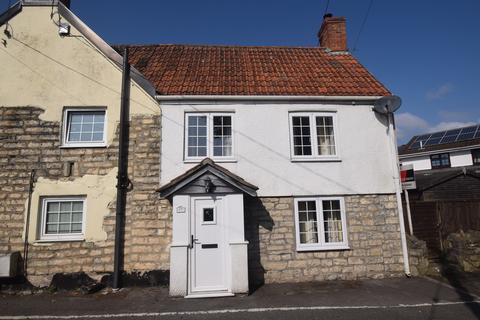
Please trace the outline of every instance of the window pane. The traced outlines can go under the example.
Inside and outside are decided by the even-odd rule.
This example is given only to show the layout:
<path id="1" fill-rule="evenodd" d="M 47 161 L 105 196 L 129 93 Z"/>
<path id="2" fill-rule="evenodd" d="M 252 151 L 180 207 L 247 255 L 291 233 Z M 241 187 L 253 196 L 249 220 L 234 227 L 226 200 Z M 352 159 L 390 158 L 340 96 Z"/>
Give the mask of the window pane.
<path id="1" fill-rule="evenodd" d="M 66 234 L 74 232 L 78 233 L 82 231 L 83 211 L 83 201 L 75 201 L 63 200 L 61 201 L 48 201 L 46 208 L 47 212 L 45 212 L 46 216 L 45 221 L 46 221 L 45 232 L 47 234 Z"/>
<path id="2" fill-rule="evenodd" d="M 46 227 L 46 233 L 49 234 L 54 234 L 58 233 L 58 224 L 48 224 Z"/>
<path id="3" fill-rule="evenodd" d="M 105 111 L 69 111 L 67 117 L 67 130 L 68 134 L 67 138 L 67 142 L 99 142 L 103 141 L 104 133 L 104 125 Z"/>
<path id="4" fill-rule="evenodd" d="M 60 204 L 57 202 L 49 202 L 47 205 L 47 212 L 58 212 L 59 210 Z"/>
<path id="5" fill-rule="evenodd" d="M 207 154 L 207 148 L 205 147 L 200 147 L 198 148 L 198 152 L 197 156 L 206 156 Z"/>
<path id="6" fill-rule="evenodd" d="M 480 164 L 480 149 L 475 149 L 477 150 L 472 150 L 472 154 L 473 162 L 475 165 Z"/>
<path id="7" fill-rule="evenodd" d="M 431 164 L 432 168 L 441 168 L 450 167 L 450 160 L 448 152 L 443 154 L 439 154 L 433 155 L 431 157 Z"/>
<path id="8" fill-rule="evenodd" d="M 206 116 L 188 116 L 188 124 L 187 151 L 187 156 L 191 157 L 195 157 L 206 156 L 206 148 L 207 143 L 206 134 Z"/>
<path id="9" fill-rule="evenodd" d="M 318 150 L 318 155 L 335 155 L 335 144 L 333 122 L 333 118 L 329 116 L 317 116 L 316 119 L 317 138 Z"/>
<path id="10" fill-rule="evenodd" d="M 47 216 L 47 223 L 58 222 L 59 216 L 59 214 L 57 213 L 48 213 Z"/>
<path id="11" fill-rule="evenodd" d="M 72 216 L 72 222 L 82 222 L 82 214 L 81 212 L 79 213 L 73 213 Z"/>
<path id="12" fill-rule="evenodd" d="M 316 201 L 298 201 L 297 206 L 299 225 L 300 243 L 318 243 L 317 217 L 316 206 Z"/>
<path id="13" fill-rule="evenodd" d="M 214 156 L 218 157 L 222 157 L 231 156 L 232 144 L 232 139 L 231 116 L 213 116 L 213 131 L 214 137 L 213 135 Z"/>
<path id="14" fill-rule="evenodd" d="M 343 230 L 341 217 L 340 204 L 340 200 L 322 200 L 323 211 L 323 215 L 325 238 L 325 242 L 329 243 L 342 242 L 344 241 L 343 236 Z"/>
<path id="15" fill-rule="evenodd" d="M 59 231 L 57 232 L 62 233 L 70 233 L 70 224 L 59 224 L 59 229 L 58 229 Z"/>
<path id="16" fill-rule="evenodd" d="M 65 213 L 61 212 L 63 213 L 60 213 L 60 220 L 61 224 L 63 222 L 70 222 L 71 218 L 71 213 L 67 212 Z"/>
<path id="17" fill-rule="evenodd" d="M 188 147 L 188 155 L 189 157 L 193 157 L 197 156 L 197 148 L 195 147 Z"/>
<path id="18" fill-rule="evenodd" d="M 311 143 L 311 139 L 310 118 L 307 116 L 293 116 L 292 119 L 293 128 L 292 126 L 293 139 L 294 149 L 293 147 L 294 155 L 298 156 L 312 155 Z"/>
<path id="19" fill-rule="evenodd" d="M 78 233 L 82 231 L 82 224 L 80 223 L 75 223 L 71 225 L 71 232 L 74 233 Z"/>

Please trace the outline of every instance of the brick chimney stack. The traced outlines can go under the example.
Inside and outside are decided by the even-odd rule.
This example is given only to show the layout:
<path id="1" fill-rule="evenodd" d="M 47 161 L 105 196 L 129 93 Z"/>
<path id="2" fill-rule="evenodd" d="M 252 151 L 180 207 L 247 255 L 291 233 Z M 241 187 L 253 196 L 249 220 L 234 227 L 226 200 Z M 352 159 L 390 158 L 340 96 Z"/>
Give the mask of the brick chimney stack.
<path id="1" fill-rule="evenodd" d="M 346 23 L 345 17 L 335 17 L 329 13 L 324 15 L 322 24 L 320 29 L 318 33 L 319 43 L 320 47 L 324 47 L 329 49 L 333 51 L 347 51 Z"/>

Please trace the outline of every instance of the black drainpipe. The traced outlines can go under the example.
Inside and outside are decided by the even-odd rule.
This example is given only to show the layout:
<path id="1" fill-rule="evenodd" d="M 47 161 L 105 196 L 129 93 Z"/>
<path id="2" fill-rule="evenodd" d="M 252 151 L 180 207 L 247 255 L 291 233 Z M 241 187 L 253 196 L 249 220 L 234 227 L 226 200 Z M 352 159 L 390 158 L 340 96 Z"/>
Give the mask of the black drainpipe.
<path id="1" fill-rule="evenodd" d="M 30 174 L 29 187 L 29 191 L 27 209 L 26 223 L 25 232 L 24 251 L 23 254 L 23 273 L 26 278 L 27 276 L 28 261 L 29 237 L 29 226 L 30 222 L 31 204 L 32 195 L 33 191 L 35 174 L 35 170 L 33 169 L 32 169 Z"/>
<path id="2" fill-rule="evenodd" d="M 128 172 L 128 155 L 129 133 L 129 116 L 130 84 L 130 66 L 128 62 L 128 48 L 124 48 L 124 58 L 122 78 L 121 101 L 120 119 L 119 142 L 118 170 L 117 181 L 116 217 L 115 232 L 114 262 L 113 285 L 113 289 L 119 289 L 121 285 L 120 280 L 123 267 L 123 241 L 124 221 L 126 205 L 126 196 L 129 185 Z"/>

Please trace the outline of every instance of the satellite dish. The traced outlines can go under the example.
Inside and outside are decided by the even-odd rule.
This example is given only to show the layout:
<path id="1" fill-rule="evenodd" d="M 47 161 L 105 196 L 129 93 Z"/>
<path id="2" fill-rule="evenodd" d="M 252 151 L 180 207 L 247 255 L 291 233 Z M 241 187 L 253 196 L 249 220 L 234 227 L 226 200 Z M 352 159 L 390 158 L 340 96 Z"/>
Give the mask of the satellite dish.
<path id="1" fill-rule="evenodd" d="M 395 112 L 401 105 L 401 98 L 397 96 L 393 95 L 391 96 L 385 96 L 375 101 L 374 106 L 374 111 L 375 111 L 382 114 L 387 114 Z"/>

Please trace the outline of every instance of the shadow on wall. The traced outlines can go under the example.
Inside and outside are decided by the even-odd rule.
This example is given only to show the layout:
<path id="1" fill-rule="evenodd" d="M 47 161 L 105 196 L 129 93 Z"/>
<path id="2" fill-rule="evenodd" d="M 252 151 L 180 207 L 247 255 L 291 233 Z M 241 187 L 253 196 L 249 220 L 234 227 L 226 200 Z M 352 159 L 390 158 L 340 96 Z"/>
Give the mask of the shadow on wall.
<path id="1" fill-rule="evenodd" d="M 269 213 L 259 198 L 245 196 L 245 209 L 244 213 L 245 221 L 245 229 L 246 239 L 249 243 L 248 248 L 248 260 L 249 282 L 249 289 L 251 294 L 264 284 L 265 280 L 265 270 L 262 265 L 261 261 L 260 234 L 260 228 L 263 228 L 269 231 L 272 231 L 275 224 Z"/>

